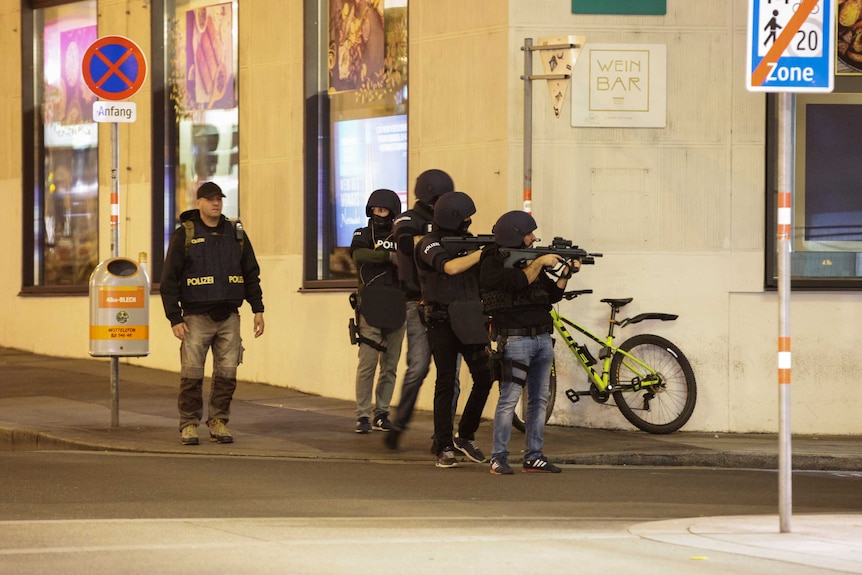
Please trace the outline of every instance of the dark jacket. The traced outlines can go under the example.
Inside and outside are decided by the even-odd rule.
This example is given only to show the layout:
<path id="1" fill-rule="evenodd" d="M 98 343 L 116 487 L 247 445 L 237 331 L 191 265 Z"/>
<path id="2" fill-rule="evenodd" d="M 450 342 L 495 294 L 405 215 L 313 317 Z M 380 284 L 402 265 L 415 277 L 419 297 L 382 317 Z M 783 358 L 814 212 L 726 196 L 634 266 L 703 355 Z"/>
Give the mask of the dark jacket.
<path id="1" fill-rule="evenodd" d="M 442 246 L 441 237 L 456 235 L 453 231 L 435 229 L 424 236 L 416 246 L 415 258 L 422 291 L 423 299 L 426 304 L 445 310 L 450 303 L 457 301 L 479 301 L 479 285 L 478 266 L 474 266 L 464 272 L 453 275 L 445 274 L 444 267 L 447 262 L 458 257 L 450 253 Z"/>
<path id="2" fill-rule="evenodd" d="M 529 283 L 526 274 L 521 269 L 504 267 L 499 244 L 491 244 L 484 249 L 480 259 L 479 269 L 480 287 L 485 310 L 491 317 L 491 324 L 498 329 L 527 328 L 552 325 L 552 321 L 549 312 L 552 304 L 561 300 L 564 290 L 556 285 L 555 281 L 542 271 L 533 283 Z"/>
<path id="3" fill-rule="evenodd" d="M 408 300 L 419 300 L 421 296 L 421 290 L 414 257 L 415 238 L 420 238 L 428 232 L 433 218 L 432 209 L 424 203 L 417 201 L 412 209 L 406 211 L 396 217 L 393 227 L 393 233 L 398 246 L 398 275 Z"/>

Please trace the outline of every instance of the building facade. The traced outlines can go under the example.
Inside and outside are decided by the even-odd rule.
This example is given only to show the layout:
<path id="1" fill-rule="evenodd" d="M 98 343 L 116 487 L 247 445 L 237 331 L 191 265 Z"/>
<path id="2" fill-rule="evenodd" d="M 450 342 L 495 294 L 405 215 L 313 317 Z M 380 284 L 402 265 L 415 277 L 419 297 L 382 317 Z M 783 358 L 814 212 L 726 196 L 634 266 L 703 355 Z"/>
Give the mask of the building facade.
<path id="1" fill-rule="evenodd" d="M 679 314 L 677 322 L 627 326 L 621 334 L 655 331 L 677 343 L 692 362 L 699 385 L 698 407 L 684 431 L 777 432 L 778 425 L 777 349 L 779 308 L 774 282 L 774 112 L 770 96 L 745 90 L 748 0 L 667 0 L 665 14 L 575 14 L 572 0 L 414 0 L 389 4 L 406 9 L 409 76 L 383 115 L 406 118 L 404 208 L 411 206 L 415 176 L 429 168 L 445 169 L 478 206 L 471 232 L 488 233 L 499 214 L 524 207 L 525 170 L 530 170 L 532 207 L 542 239 L 562 236 L 604 256 L 568 284 L 595 293 L 561 305 L 563 312 L 604 333 L 607 317 L 606 297 L 634 297 L 625 313 L 660 312 Z M 186 193 L 183 172 L 199 179 L 219 178 L 236 188 L 225 209 L 240 217 L 261 262 L 267 329 L 265 337 L 252 338 L 249 307 L 243 308 L 245 355 L 239 378 L 352 400 L 357 353 L 347 335 L 349 281 L 329 281 L 319 258 L 328 249 L 314 241 L 332 221 L 313 221 L 314 190 L 329 192 L 328 175 L 316 176 L 338 145 L 314 150 L 315 127 L 359 118 L 350 104 L 321 111 L 319 103 L 342 91 L 359 103 L 365 76 L 355 85 L 331 90 L 342 48 L 336 42 L 326 98 L 314 98 L 328 82 L 319 47 L 334 28 L 323 20 L 332 8 L 325 0 L 240 0 L 224 3 L 99 0 L 91 19 L 98 37 L 116 35 L 133 39 L 147 56 L 151 72 L 135 97 L 137 121 L 118 126 L 120 255 L 136 259 L 144 252 L 156 281 L 164 238 Z M 42 155 L 33 156 L 34 114 L 46 118 L 47 103 L 34 108 L 32 45 L 39 29 L 29 18 L 59 4 L 0 0 L 0 45 L 5 56 L 0 77 L 0 193 L 5 200 L 8 244 L 0 253 L 0 345 L 54 356 L 88 357 L 89 296 L 82 278 L 52 286 L 46 244 L 32 237 L 48 216 L 52 185 Z M 791 308 L 793 344 L 792 431 L 809 434 L 862 434 L 862 394 L 856 390 L 855 320 L 862 311 L 855 271 L 829 276 L 799 267 Z M 184 10 L 190 20 L 179 25 L 197 43 L 214 24 L 192 21 L 208 5 L 226 6 L 224 43 L 232 42 L 234 92 L 200 60 L 193 74 L 202 97 L 182 96 L 207 108 L 206 114 L 159 105 L 170 100 L 171 36 L 153 27 Z M 525 93 L 525 42 L 574 35 L 610 53 L 647 50 L 651 69 L 646 77 L 617 62 L 606 79 L 575 77 L 560 100 L 545 80 L 534 80 L 529 99 Z M 92 247 L 75 244 L 74 251 L 98 262 L 111 256 L 112 124 L 97 125 L 97 169 Z M 646 81 L 656 81 L 647 126 L 587 105 L 588 117 L 571 101 L 590 97 L 591 86 L 640 91 Z M 584 378 L 560 359 L 556 424 L 627 429 L 616 409 L 586 401 L 572 406 L 562 394 L 568 377 Z M 156 291 L 150 296 L 150 355 L 121 362 L 179 372 L 178 349 Z M 810 124 L 834 102 L 853 108 L 853 77 L 837 83 L 843 93 L 799 99 Z M 809 262 L 832 266 L 844 251 L 855 267 L 857 245 L 851 242 L 812 255 Z M 801 159 L 796 181 L 811 188 L 816 158 L 811 151 Z M 200 127 L 215 109 L 235 130 L 209 132 Z M 432 408 L 434 369 L 419 400 L 419 408 Z M 339 3 L 338 8 L 384 10 L 386 2 Z M 165 178 L 165 149 L 178 151 L 175 169 Z M 194 154 L 215 136 L 222 138 L 202 159 Z M 797 212 L 800 227 L 817 228 L 817 221 Z M 525 138 L 525 102 L 531 98 L 531 127 Z M 70 204 L 59 202 L 54 218 L 70 213 Z M 542 74 L 542 56 L 534 54 L 534 74 Z M 385 32 L 359 27 L 366 40 Z M 381 63 L 390 74 L 399 63 Z"/>

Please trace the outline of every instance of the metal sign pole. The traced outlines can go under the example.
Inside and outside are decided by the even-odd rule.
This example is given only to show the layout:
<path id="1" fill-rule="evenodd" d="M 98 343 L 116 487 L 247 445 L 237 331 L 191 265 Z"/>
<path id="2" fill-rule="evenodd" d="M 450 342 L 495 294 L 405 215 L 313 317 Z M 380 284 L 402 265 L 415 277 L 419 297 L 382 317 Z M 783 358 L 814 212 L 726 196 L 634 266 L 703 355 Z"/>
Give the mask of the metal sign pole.
<path id="1" fill-rule="evenodd" d="M 783 92 L 777 95 L 778 106 L 777 179 L 778 204 L 777 213 L 777 259 L 779 311 L 778 366 L 779 400 L 779 510 L 780 532 L 785 533 L 791 532 L 792 496 L 792 459 L 790 423 L 791 367 L 790 296 L 790 258 L 792 235 L 792 202 L 795 189 L 794 172 L 795 128 L 795 93 Z"/>
<path id="2" fill-rule="evenodd" d="M 116 122 L 112 122 L 112 157 L 111 180 L 111 239 L 112 257 L 120 257 L 119 240 L 119 132 L 119 124 Z"/>
<path id="3" fill-rule="evenodd" d="M 111 235 L 112 257 L 119 257 L 120 253 L 119 238 L 119 136 L 119 126 L 118 122 L 112 122 L 112 129 L 111 205 Z M 111 427 L 119 427 L 119 359 L 118 355 L 111 355 L 111 370 L 110 383 L 112 400 L 111 405 Z"/>
<path id="4" fill-rule="evenodd" d="M 532 81 L 536 79 L 541 80 L 562 80 L 570 78 L 572 74 L 533 74 L 533 51 L 569 49 L 580 47 L 575 43 L 544 45 L 533 47 L 533 38 L 525 38 L 522 49 L 525 55 L 524 66 L 524 75 L 520 77 L 524 82 L 524 160 L 523 212 L 532 213 L 532 110 L 533 106 L 532 87 Z"/>
<path id="5" fill-rule="evenodd" d="M 134 96 L 145 82 L 148 67 L 145 55 L 139 46 L 128 38 L 120 36 L 103 36 L 94 41 L 84 52 L 81 65 L 83 81 L 95 96 L 113 102 L 109 106 L 98 100 L 94 104 L 94 121 L 102 123 L 112 119 L 111 218 L 111 252 L 113 258 L 120 258 L 119 204 L 119 122 L 134 122 L 136 118 L 136 104 L 120 102 Z M 111 386 L 112 402 L 111 427 L 119 427 L 119 356 L 115 349 L 111 359 Z"/>
<path id="6" fill-rule="evenodd" d="M 530 214 L 532 210 L 532 106 L 532 48 L 533 42 L 532 38 L 525 38 L 523 48 L 525 57 L 524 66 L 524 144 L 523 148 L 524 152 L 524 172 L 523 195 L 523 210 Z"/>

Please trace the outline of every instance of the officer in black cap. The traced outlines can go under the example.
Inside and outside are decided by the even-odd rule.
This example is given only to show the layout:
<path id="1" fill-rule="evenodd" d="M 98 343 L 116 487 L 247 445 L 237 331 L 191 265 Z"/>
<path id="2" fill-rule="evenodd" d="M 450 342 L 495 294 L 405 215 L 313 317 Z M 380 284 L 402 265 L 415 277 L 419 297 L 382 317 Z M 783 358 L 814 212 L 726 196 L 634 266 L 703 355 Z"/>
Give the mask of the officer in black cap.
<path id="1" fill-rule="evenodd" d="M 163 306 L 174 336 L 181 341 L 181 383 L 178 402 L 180 421 L 181 443 L 194 446 L 200 442 L 196 430 L 203 417 L 202 387 L 207 353 L 212 348 L 213 358 L 212 391 L 210 395 L 207 424 L 211 440 L 221 443 L 233 443 L 233 437 L 227 429 L 238 367 L 242 359 L 239 309 L 245 299 L 254 313 L 253 326 L 255 338 L 264 334 L 264 308 L 260 283 L 260 269 L 251 244 L 238 222 L 232 222 L 222 214 L 224 193 L 215 182 L 203 182 L 197 190 L 197 208 L 180 214 L 181 224 L 170 237 L 160 283 Z"/>

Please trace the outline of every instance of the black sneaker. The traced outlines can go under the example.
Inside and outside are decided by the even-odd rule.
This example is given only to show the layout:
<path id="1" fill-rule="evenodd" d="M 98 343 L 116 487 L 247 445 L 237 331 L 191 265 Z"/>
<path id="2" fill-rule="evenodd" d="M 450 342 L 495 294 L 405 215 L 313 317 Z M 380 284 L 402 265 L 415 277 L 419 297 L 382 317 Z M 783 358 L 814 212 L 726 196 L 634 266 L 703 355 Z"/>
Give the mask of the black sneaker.
<path id="1" fill-rule="evenodd" d="M 486 462 L 485 456 L 479 448 L 474 440 L 470 440 L 458 437 L 454 437 L 454 445 L 456 449 L 465 455 L 471 460 L 478 463 L 482 463 Z"/>
<path id="2" fill-rule="evenodd" d="M 445 447 L 439 455 L 436 463 L 436 467 L 445 468 L 453 468 L 458 467 L 458 463 L 455 457 L 453 449 L 449 447 Z"/>
<path id="3" fill-rule="evenodd" d="M 383 414 L 375 417 L 373 424 L 372 429 L 380 431 L 388 432 L 392 430 L 391 424 L 386 414 Z"/>
<path id="4" fill-rule="evenodd" d="M 548 461 L 548 459 L 543 455 L 535 459 L 529 461 L 525 460 L 523 463 L 522 472 L 542 473 L 561 473 L 561 469 Z"/>
<path id="5" fill-rule="evenodd" d="M 490 465 L 490 473 L 496 475 L 511 475 L 514 473 L 512 469 L 506 460 L 502 458 L 492 458 Z"/>
<path id="6" fill-rule="evenodd" d="M 399 439 L 402 432 L 398 430 L 393 428 L 390 432 L 385 435 L 383 441 L 385 446 L 389 449 L 394 451 L 398 450 Z"/>
<path id="7" fill-rule="evenodd" d="M 371 425 L 370 421 L 368 417 L 360 417 L 357 421 L 355 432 L 361 434 L 366 434 L 370 433 L 371 429 Z"/>

